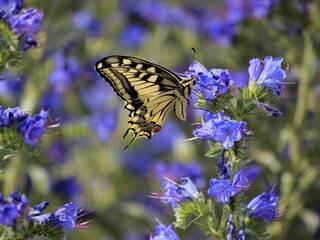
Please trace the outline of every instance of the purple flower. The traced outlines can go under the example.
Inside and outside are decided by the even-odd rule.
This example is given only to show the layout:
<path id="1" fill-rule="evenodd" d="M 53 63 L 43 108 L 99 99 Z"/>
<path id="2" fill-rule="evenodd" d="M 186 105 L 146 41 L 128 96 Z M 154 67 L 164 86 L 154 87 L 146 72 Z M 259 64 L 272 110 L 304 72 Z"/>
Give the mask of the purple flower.
<path id="1" fill-rule="evenodd" d="M 70 203 L 66 204 L 60 208 L 54 213 L 52 218 L 51 221 L 54 225 L 60 226 L 66 228 L 71 232 L 75 226 L 75 223 L 78 217 L 77 214 L 78 208 L 78 204 L 76 204 Z"/>
<path id="2" fill-rule="evenodd" d="M 20 107 L 16 107 L 14 108 L 8 108 L 4 110 L 5 115 L 6 114 L 9 121 L 9 125 L 16 123 L 18 123 L 22 121 L 29 116 L 27 115 L 29 114 L 24 113 Z"/>
<path id="3" fill-rule="evenodd" d="M 260 168 L 258 167 L 246 167 L 248 168 L 243 168 L 236 172 L 235 176 L 234 176 L 232 185 L 237 189 L 237 194 L 239 194 L 250 187 L 250 186 L 256 179 L 260 174 Z"/>
<path id="4" fill-rule="evenodd" d="M 157 198 L 161 200 L 166 203 L 170 204 L 173 208 L 177 208 L 178 207 L 180 202 L 187 201 L 191 199 L 196 200 L 198 197 L 198 193 L 199 195 L 197 188 L 192 181 L 188 178 L 181 178 L 182 182 L 180 186 L 176 183 L 172 181 L 163 181 L 162 184 L 164 190 L 163 194 L 157 193 L 155 193 L 155 198 Z"/>
<path id="5" fill-rule="evenodd" d="M 101 106 L 107 106 L 108 103 L 112 102 L 114 98 L 110 88 L 106 88 L 105 86 L 105 82 L 98 80 L 100 81 L 95 81 L 93 84 L 82 89 L 81 90 L 80 95 L 81 93 L 81 98 L 86 107 L 90 109 L 90 110 L 94 112 L 98 112 L 101 111 Z M 86 74 L 91 74 L 91 72 L 86 72 Z M 94 76 L 91 77 L 94 78 Z"/>
<path id="6" fill-rule="evenodd" d="M 233 186 L 231 184 L 230 180 L 221 180 L 213 178 L 213 179 L 210 180 L 210 184 L 211 186 L 208 190 L 208 194 L 214 197 L 219 202 L 223 204 L 225 204 L 229 203 L 231 197 L 235 196 L 237 193 L 237 189 Z"/>
<path id="7" fill-rule="evenodd" d="M 238 35 L 239 29 L 239 25 L 237 22 L 223 19 L 219 19 L 217 18 L 215 19 L 208 20 L 204 23 L 203 30 L 203 31 L 207 33 L 209 37 L 222 46 L 227 47 L 231 45 L 232 43 L 233 38 L 237 35 Z"/>
<path id="8" fill-rule="evenodd" d="M 255 83 L 262 87 L 267 87 L 275 93 L 279 97 L 284 90 L 284 81 L 286 76 L 286 72 L 281 68 L 281 64 L 284 58 L 279 57 L 274 59 L 270 56 L 265 57 L 263 64 L 260 59 L 255 58 L 249 61 L 250 65 L 248 70 L 250 78 L 249 83 L 249 87 L 251 83 Z"/>
<path id="9" fill-rule="evenodd" d="M 13 192 L 15 193 L 10 194 L 7 200 L 4 199 L 4 195 L 0 193 L 0 224 L 4 225 L 8 227 L 11 227 L 16 219 L 24 215 L 25 209 L 28 207 L 29 203 L 25 195 L 24 194 L 20 194 L 19 191 Z"/>
<path id="10" fill-rule="evenodd" d="M 260 0 L 262 1 L 249 0 L 249 5 L 251 12 L 252 17 L 258 19 L 265 17 L 270 11 L 274 5 L 275 5 L 277 0 Z"/>
<path id="11" fill-rule="evenodd" d="M 180 240 L 179 236 L 174 232 L 174 229 L 172 225 L 168 225 L 168 226 L 160 224 L 156 226 L 156 231 L 155 235 L 151 235 L 150 238 L 150 240 Z"/>
<path id="12" fill-rule="evenodd" d="M 228 180 L 230 179 L 231 171 L 231 167 L 229 161 L 226 165 L 224 162 L 225 162 L 225 149 L 223 149 L 221 153 L 220 158 L 218 162 L 219 178 L 221 180 Z"/>
<path id="13" fill-rule="evenodd" d="M 41 138 L 45 132 L 45 128 L 47 121 L 48 116 L 48 112 L 43 110 L 40 110 L 42 111 L 38 114 L 34 116 L 29 116 L 19 124 L 18 129 L 18 130 L 24 137 L 25 142 L 30 145 L 34 146 L 38 144 L 39 143 Z"/>
<path id="14" fill-rule="evenodd" d="M 24 215 L 25 210 L 29 205 L 28 199 L 27 198 L 25 194 L 21 194 L 20 195 L 19 190 L 16 191 L 8 196 L 8 202 L 14 205 L 15 205 L 16 208 L 18 212 L 21 216 Z"/>
<path id="15" fill-rule="evenodd" d="M 56 142 L 55 142 L 46 149 L 46 154 L 49 159 L 57 164 L 62 164 L 66 162 L 68 158 L 67 152 L 67 148 L 63 142 L 62 141 L 58 141 Z"/>
<path id="16" fill-rule="evenodd" d="M 276 0 L 263 0 L 259 1 L 251 0 L 228 0 L 224 2 L 226 2 L 228 15 L 228 19 L 239 23 L 245 19 L 247 17 L 251 17 L 257 19 L 263 18 L 264 17 L 269 13 L 276 2 Z"/>
<path id="17" fill-rule="evenodd" d="M 246 214 L 248 215 L 253 219 L 261 219 L 265 221 L 267 223 L 269 223 L 274 220 L 277 216 L 278 200 L 278 196 L 276 196 L 273 192 L 269 193 L 264 192 L 252 200 L 247 206 Z"/>
<path id="18" fill-rule="evenodd" d="M 8 227 L 11 227 L 16 219 L 20 216 L 17 210 L 15 205 L 13 204 L 1 204 L 0 207 L 0 224 L 4 225 Z"/>
<path id="19" fill-rule="evenodd" d="M 263 103 L 259 103 L 258 105 L 263 107 L 268 113 L 274 117 L 278 117 L 282 116 L 283 113 L 280 111 L 271 107 L 268 105 Z"/>
<path id="20" fill-rule="evenodd" d="M 45 109 L 50 109 L 51 111 L 60 110 L 63 105 L 63 101 L 64 97 L 63 94 L 59 93 L 57 93 L 54 91 L 47 91 L 43 93 L 41 101 L 41 107 Z"/>
<path id="21" fill-rule="evenodd" d="M 237 228 L 233 220 L 233 218 L 232 214 L 229 214 L 228 219 L 228 224 L 229 230 L 228 234 L 226 238 L 227 240 L 231 240 L 235 239 L 234 236 L 236 233 L 237 235 Z"/>
<path id="22" fill-rule="evenodd" d="M 123 30 L 120 37 L 120 41 L 122 45 L 128 48 L 138 48 L 142 46 L 146 41 L 148 37 L 148 33 L 146 28 L 140 25 L 129 25 Z"/>
<path id="23" fill-rule="evenodd" d="M 34 8 L 31 8 L 27 9 L 23 9 L 17 14 L 11 15 L 8 20 L 11 26 L 15 32 L 16 33 L 21 36 L 24 36 L 23 41 L 23 47 L 22 47 L 24 51 L 28 50 L 30 47 L 37 46 L 37 34 L 41 29 L 41 22 L 43 17 L 43 13 L 38 10 Z"/>
<path id="24" fill-rule="evenodd" d="M 0 19 L 6 19 L 12 15 L 14 14 L 18 14 L 21 11 L 23 3 L 23 0 L 1 0 L 0 3 Z"/>
<path id="25" fill-rule="evenodd" d="M 30 212 L 28 214 L 28 218 L 26 219 L 30 220 L 33 220 L 32 216 L 33 217 L 40 216 L 45 209 L 50 203 L 49 201 L 45 201 L 39 204 L 34 206 Z"/>
<path id="26" fill-rule="evenodd" d="M 199 80 L 197 84 L 196 89 L 198 91 L 208 100 L 214 100 L 217 96 L 221 96 L 226 94 L 229 88 L 233 85 L 234 81 L 232 80 L 228 71 L 229 70 L 217 69 L 212 69 L 209 71 L 200 63 L 196 61 L 194 61 L 190 67 L 189 68 L 189 69 Z"/>
<path id="27" fill-rule="evenodd" d="M 247 86 L 248 86 L 249 77 L 248 72 L 247 70 L 242 70 L 237 72 L 231 73 L 231 78 L 234 79 L 235 82 L 234 83 L 235 86 L 242 89 L 246 87 Z"/>
<path id="28" fill-rule="evenodd" d="M 9 119 L 7 114 L 3 111 L 5 111 L 5 108 L 2 106 L 0 106 L 0 128 L 7 127 L 9 123 Z"/>
<path id="29" fill-rule="evenodd" d="M 33 207 L 33 210 L 29 213 L 28 217 L 28 221 L 35 222 L 36 222 L 41 225 L 45 225 L 49 223 L 54 224 L 52 225 L 63 227 L 67 229 L 68 229 L 70 233 L 76 225 L 76 221 L 78 217 L 77 213 L 78 211 L 78 204 L 76 203 L 77 204 L 70 203 L 66 204 L 60 208 L 54 213 L 50 214 L 42 214 L 45 208 L 49 205 L 49 201 L 46 201 L 42 203 Z"/>
<path id="30" fill-rule="evenodd" d="M 77 29 L 83 30 L 87 30 L 92 36 L 96 37 L 100 36 L 101 32 L 101 25 L 99 21 L 93 17 L 93 16 L 90 12 L 83 10 L 82 10 L 78 12 L 73 16 L 72 21 L 73 26 Z"/>
<path id="31" fill-rule="evenodd" d="M 58 180 L 53 183 L 51 187 L 53 192 L 57 193 L 72 200 L 79 196 L 79 193 L 80 195 L 82 189 L 81 184 L 77 181 L 76 177 L 72 177 L 72 176 L 67 178 Z"/>
<path id="32" fill-rule="evenodd" d="M 214 114 L 210 113 L 206 115 L 206 122 L 203 123 L 201 127 L 194 130 L 194 135 L 198 138 L 209 140 L 211 139 L 222 143 L 223 147 L 227 149 L 231 149 L 234 145 L 234 142 L 238 141 L 242 138 L 247 137 L 246 123 L 242 121 L 237 123 L 235 120 L 231 120 L 229 117 L 225 116 L 223 112 L 218 112 L 220 113 Z"/>
<path id="33" fill-rule="evenodd" d="M 117 124 L 117 115 L 116 111 L 111 111 L 107 112 L 99 112 L 95 113 L 90 117 L 89 122 L 90 125 L 93 130 L 98 136 L 102 141 L 109 141 L 111 138 L 112 134 L 116 128 Z"/>
<path id="34" fill-rule="evenodd" d="M 245 232 L 245 225 L 244 221 L 242 221 L 241 228 L 239 231 L 238 236 L 238 240 L 245 240 L 246 239 Z"/>
<path id="35" fill-rule="evenodd" d="M 55 55 L 55 68 L 54 70 L 49 77 L 49 83 L 53 86 L 56 93 L 65 93 L 68 88 L 77 78 L 80 74 L 81 72 L 81 68 L 79 62 L 77 58 L 72 56 L 65 58 L 65 57 L 62 52 L 56 52 Z"/>

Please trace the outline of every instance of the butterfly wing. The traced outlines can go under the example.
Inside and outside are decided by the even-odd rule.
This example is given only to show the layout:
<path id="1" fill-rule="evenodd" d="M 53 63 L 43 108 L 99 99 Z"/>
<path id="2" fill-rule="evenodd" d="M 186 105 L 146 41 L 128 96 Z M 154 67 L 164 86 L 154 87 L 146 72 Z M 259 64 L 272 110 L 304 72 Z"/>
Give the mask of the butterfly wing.
<path id="1" fill-rule="evenodd" d="M 129 110 L 129 115 L 130 119 L 128 123 L 128 129 L 125 134 L 124 137 L 131 131 L 133 132 L 133 138 L 129 145 L 135 140 L 140 137 L 151 138 L 155 132 L 159 132 L 163 123 L 165 116 L 169 109 L 173 106 L 176 114 L 181 120 L 185 120 L 186 108 L 191 90 L 189 87 L 192 79 L 182 79 L 171 71 L 158 65 L 137 58 L 126 56 L 109 56 L 97 62 L 95 68 L 99 75 L 107 81 L 118 95 L 126 102 L 125 108 Z M 188 86 L 188 90 L 186 94 L 186 86 Z"/>

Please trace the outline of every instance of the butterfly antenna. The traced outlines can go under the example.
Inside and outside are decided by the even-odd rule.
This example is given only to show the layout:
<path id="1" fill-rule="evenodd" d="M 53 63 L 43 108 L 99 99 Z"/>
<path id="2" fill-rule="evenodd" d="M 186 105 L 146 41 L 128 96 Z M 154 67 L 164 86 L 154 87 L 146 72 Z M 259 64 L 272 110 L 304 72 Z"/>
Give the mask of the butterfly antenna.
<path id="1" fill-rule="evenodd" d="M 193 63 L 195 59 L 195 55 L 196 51 L 194 47 L 191 47 L 191 49 L 193 52 L 192 59 L 192 63 Z"/>

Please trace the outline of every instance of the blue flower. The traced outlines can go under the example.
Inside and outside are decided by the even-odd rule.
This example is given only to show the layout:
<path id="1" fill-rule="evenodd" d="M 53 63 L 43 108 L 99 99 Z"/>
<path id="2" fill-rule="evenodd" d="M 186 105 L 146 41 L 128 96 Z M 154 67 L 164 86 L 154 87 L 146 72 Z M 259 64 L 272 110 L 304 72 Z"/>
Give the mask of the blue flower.
<path id="1" fill-rule="evenodd" d="M 54 213 L 50 222 L 51 222 L 55 225 L 60 226 L 66 228 L 71 232 L 75 226 L 75 223 L 78 217 L 77 214 L 78 208 L 78 204 L 76 203 L 69 203 L 67 204 L 66 204 L 60 208 Z"/>
<path id="2" fill-rule="evenodd" d="M 72 176 L 67 178 L 58 180 L 53 183 L 51 187 L 53 192 L 57 193 L 72 200 L 79 196 L 79 193 L 80 195 L 82 189 L 81 184 L 77 181 L 76 177 L 72 177 Z"/>
<path id="3" fill-rule="evenodd" d="M 39 143 L 41 138 L 45 132 L 45 128 L 47 121 L 48 116 L 48 112 L 43 110 L 40 110 L 42 111 L 38 114 L 34 116 L 29 116 L 19 124 L 18 129 L 18 130 L 24 137 L 25 142 L 30 145 L 34 146 L 38 144 Z"/>
<path id="4" fill-rule="evenodd" d="M 234 38 L 238 33 L 239 31 L 239 25 L 237 22 L 229 20 L 221 19 L 215 18 L 217 19 L 212 19 L 208 21 L 206 21 L 203 25 L 203 31 L 207 33 L 212 40 L 213 40 L 222 46 L 227 47 L 231 45 Z"/>
<path id="5" fill-rule="evenodd" d="M 108 106 L 106 105 L 114 100 L 114 98 L 111 88 L 106 88 L 105 86 L 105 82 L 101 81 L 100 82 L 100 78 L 99 81 L 94 81 L 93 84 L 82 89 L 81 90 L 80 94 L 83 102 L 87 108 L 93 112 L 97 112 L 101 111 L 101 106 Z M 86 72 L 86 74 L 90 74 L 91 76 L 91 72 Z M 91 77 L 94 78 L 96 74 Z"/>
<path id="6" fill-rule="evenodd" d="M 99 21 L 93 17 L 93 16 L 90 12 L 83 10 L 82 10 L 78 12 L 73 16 L 72 21 L 73 26 L 77 29 L 86 30 L 93 36 L 96 37 L 100 36 L 101 32 L 101 25 Z"/>
<path id="7" fill-rule="evenodd" d="M 43 13 L 38 10 L 34 8 L 30 8 L 28 9 L 23 9 L 17 14 L 11 15 L 8 20 L 12 28 L 18 35 L 23 36 L 23 45 L 22 49 L 25 51 L 32 47 L 36 46 L 38 45 L 37 40 L 37 35 L 38 33 L 41 29 L 41 22 L 43 17 Z"/>
<path id="8" fill-rule="evenodd" d="M 50 145 L 46 150 L 46 155 L 51 161 L 56 163 L 57 164 L 62 164 L 66 162 L 68 158 L 67 152 L 67 148 L 65 144 L 60 140 L 61 141 L 57 141 Z"/>
<path id="9" fill-rule="evenodd" d="M 9 119 L 7 114 L 3 111 L 5 111 L 5 108 L 2 106 L 0 106 L 0 128 L 7 127 L 9 123 Z"/>
<path id="10" fill-rule="evenodd" d="M 239 231 L 238 236 L 238 240 L 245 240 L 246 239 L 245 232 L 245 225 L 244 221 L 242 221 L 241 228 Z"/>
<path id="11" fill-rule="evenodd" d="M 45 225 L 49 223 L 54 225 L 57 226 L 63 227 L 67 229 L 68 229 L 70 233 L 76 225 L 76 221 L 78 217 L 77 213 L 78 211 L 78 204 L 70 203 L 66 204 L 60 208 L 54 213 L 50 214 L 42 214 L 45 208 L 49 205 L 49 204 L 48 200 L 42 203 L 33 207 L 33 211 L 32 209 L 29 214 L 27 219 L 32 222 L 36 222 L 41 225 Z"/>
<path id="12" fill-rule="evenodd" d="M 265 57 L 263 64 L 262 64 L 260 59 L 255 58 L 249 61 L 250 65 L 248 70 L 250 78 L 249 81 L 249 85 L 255 83 L 262 87 L 267 87 L 275 93 L 279 97 L 284 90 L 284 83 L 286 75 L 286 72 L 281 68 L 281 64 L 284 58 L 279 57 L 274 59 L 270 56 Z"/>
<path id="13" fill-rule="evenodd" d="M 142 46 L 146 41 L 148 36 L 148 33 L 146 28 L 140 25 L 129 25 L 123 30 L 120 37 L 120 41 L 123 46 L 129 48 L 138 48 Z"/>
<path id="14" fill-rule="evenodd" d="M 234 146 L 234 142 L 238 141 L 242 138 L 247 137 L 246 123 L 242 121 L 238 122 L 229 118 L 230 117 L 224 116 L 224 112 L 220 112 L 216 114 L 210 113 L 206 115 L 206 122 L 203 123 L 201 127 L 194 130 L 194 135 L 198 138 L 209 140 L 211 139 L 221 143 L 225 149 L 230 149 Z"/>
<path id="15" fill-rule="evenodd" d="M 8 196 L 8 202 L 14 205 L 15 205 L 16 208 L 18 212 L 21 216 L 24 215 L 25 210 L 29 205 L 29 204 L 28 200 L 25 194 L 20 194 L 19 189 Z"/>
<path id="16" fill-rule="evenodd" d="M 199 79 L 199 80 L 196 86 L 196 90 L 200 92 L 207 100 L 214 100 L 217 96 L 221 96 L 226 94 L 229 88 L 233 85 L 234 81 L 232 80 L 228 71 L 229 70 L 217 69 L 212 69 L 209 71 L 200 63 L 196 61 L 195 60 L 189 68 L 193 75 Z"/>
<path id="17" fill-rule="evenodd" d="M 17 210 L 15 205 L 13 204 L 1 204 L 0 207 L 0 224 L 4 225 L 8 227 L 11 227 L 16 219 L 20 217 L 20 216 Z"/>
<path id="18" fill-rule="evenodd" d="M 197 200 L 199 194 L 197 188 L 192 181 L 188 178 L 181 178 L 182 182 L 180 186 L 176 183 L 172 181 L 163 181 L 162 184 L 164 190 L 163 194 L 159 194 L 155 193 L 155 198 L 161 199 L 164 202 L 170 204 L 173 208 L 177 208 L 178 207 L 180 202 L 187 201 L 191 199 L 196 200 Z"/>
<path id="19" fill-rule="evenodd" d="M 214 179 L 210 179 L 210 183 L 211 187 L 208 190 L 208 194 L 214 197 L 219 202 L 223 204 L 225 204 L 229 203 L 231 197 L 235 196 L 237 193 L 237 189 L 233 186 L 231 184 L 230 180 L 221 180 L 213 178 Z"/>
<path id="20" fill-rule="evenodd" d="M 277 216 L 278 200 L 278 196 L 276 196 L 273 192 L 269 193 L 264 192 L 252 200 L 247 206 L 246 214 L 252 219 L 263 220 L 267 223 L 269 223 L 274 220 Z"/>
<path id="21" fill-rule="evenodd" d="M 150 240 L 180 240 L 179 236 L 174 232 L 174 229 L 172 225 L 168 225 L 168 226 L 160 224 L 156 226 L 156 231 L 155 235 L 151 236 L 150 235 Z"/>
<path id="22" fill-rule="evenodd" d="M 239 70 L 241 71 L 231 73 L 231 78 L 234 79 L 235 83 L 234 81 L 234 86 L 235 86 L 241 89 L 246 88 L 244 87 L 248 86 L 249 77 L 248 72 L 247 70 Z"/>
<path id="23" fill-rule="evenodd" d="M 232 240 L 237 238 L 234 238 L 234 235 L 237 234 L 237 228 L 233 220 L 233 218 L 232 214 L 229 214 L 228 219 L 228 224 L 229 230 L 228 234 L 226 238 L 228 240 Z"/>
<path id="24" fill-rule="evenodd" d="M 271 114 L 269 115 L 272 115 L 274 117 L 278 117 L 282 116 L 283 113 L 280 111 L 271 107 L 268 105 L 263 103 L 259 103 L 258 105 L 264 107 L 265 110 Z"/>
<path id="25" fill-rule="evenodd" d="M 233 181 L 232 185 L 237 189 L 237 194 L 239 194 L 250 187 L 250 186 L 256 179 L 260 174 L 260 168 L 256 166 L 252 167 L 243 168 L 236 172 L 235 176 L 233 177 Z"/>
<path id="26" fill-rule="evenodd" d="M 47 92 L 43 92 L 43 93 L 40 106 L 45 109 L 50 109 L 51 111 L 60 110 L 63 105 L 63 98 L 64 98 L 63 94 L 59 93 L 57 93 L 54 91 L 45 91 Z"/>
<path id="27" fill-rule="evenodd" d="M 275 4 L 276 4 L 277 0 L 265 0 L 261 1 L 249 0 L 249 5 L 251 12 L 252 17 L 258 19 L 265 17 L 270 11 Z"/>
<path id="28" fill-rule="evenodd" d="M 21 11 L 23 3 L 23 0 L 1 0 L 0 3 L 0 19 L 6 19 L 12 15 L 14 14 L 18 14 Z"/>
<path id="29" fill-rule="evenodd" d="M 109 141 L 111 138 L 112 134 L 116 128 L 117 124 L 117 112 L 115 111 L 111 111 L 107 112 L 99 112 L 95 113 L 90 117 L 89 122 L 90 126 L 102 141 Z"/>
<path id="30" fill-rule="evenodd" d="M 7 200 L 4 199 L 4 195 L 0 193 L 0 224 L 10 227 L 13 225 L 15 220 L 24 215 L 25 211 L 25 209 L 29 206 L 29 202 L 24 194 L 20 194 L 19 191 L 17 191 L 11 194 L 10 194 Z"/>
<path id="31" fill-rule="evenodd" d="M 7 115 L 9 122 L 8 124 L 10 125 L 16 123 L 18 123 L 22 121 L 29 116 L 27 115 L 29 114 L 24 113 L 20 107 L 17 107 L 13 108 L 8 108 L 4 110 L 4 113 Z"/>
<path id="32" fill-rule="evenodd" d="M 219 178 L 221 180 L 229 180 L 230 178 L 231 172 L 231 168 L 230 163 L 229 161 L 226 165 L 225 162 L 225 149 L 223 149 L 221 153 L 220 158 L 218 162 Z"/>
<path id="33" fill-rule="evenodd" d="M 81 68 L 79 62 L 77 58 L 72 56 L 67 57 L 66 58 L 62 52 L 56 52 L 55 55 L 55 67 L 54 71 L 50 74 L 49 78 L 49 82 L 53 87 L 56 93 L 65 93 L 66 91 L 69 87 L 77 78 L 81 73 Z"/>
<path id="34" fill-rule="evenodd" d="M 34 221 L 38 222 L 37 218 L 33 219 L 33 217 L 35 217 L 40 216 L 45 209 L 50 203 L 49 201 L 45 201 L 37 205 L 35 205 L 32 209 L 28 214 L 28 215 L 27 219 L 30 220 L 36 220 Z M 40 223 L 38 224 L 42 224 L 42 223 Z M 44 224 L 46 223 L 43 223 L 43 225 Z"/>

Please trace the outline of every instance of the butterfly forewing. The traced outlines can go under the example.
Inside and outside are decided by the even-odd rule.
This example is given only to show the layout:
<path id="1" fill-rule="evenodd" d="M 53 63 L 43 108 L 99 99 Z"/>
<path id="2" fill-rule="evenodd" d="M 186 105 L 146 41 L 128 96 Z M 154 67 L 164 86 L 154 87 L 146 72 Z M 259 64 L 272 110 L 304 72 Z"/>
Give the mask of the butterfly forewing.
<path id="1" fill-rule="evenodd" d="M 118 95 L 126 102 L 125 107 L 129 112 L 128 129 L 125 134 L 124 137 L 131 131 L 134 137 L 128 145 L 140 137 L 152 138 L 153 134 L 160 131 L 165 117 L 169 109 L 174 105 L 174 110 L 179 119 L 186 120 L 186 109 L 188 101 L 195 79 L 182 79 L 170 70 L 155 64 L 137 58 L 126 56 L 120 56 L 116 55 L 104 58 L 96 63 L 95 68 L 99 75 L 107 81 Z"/>

